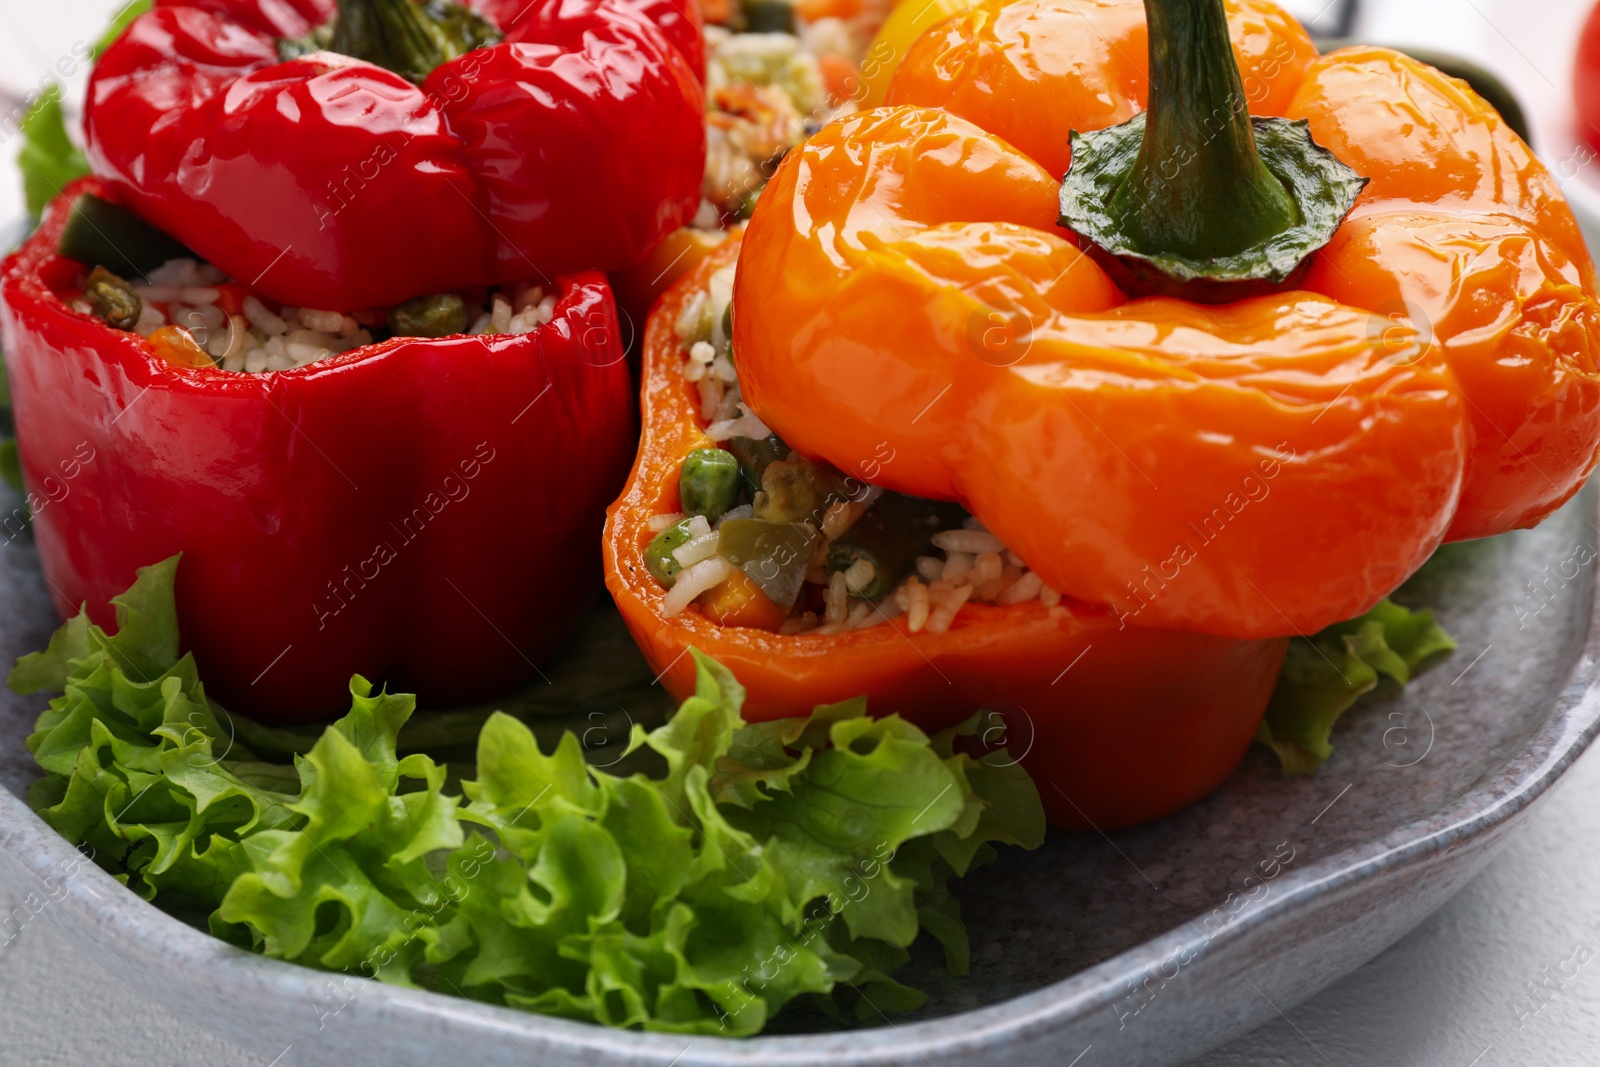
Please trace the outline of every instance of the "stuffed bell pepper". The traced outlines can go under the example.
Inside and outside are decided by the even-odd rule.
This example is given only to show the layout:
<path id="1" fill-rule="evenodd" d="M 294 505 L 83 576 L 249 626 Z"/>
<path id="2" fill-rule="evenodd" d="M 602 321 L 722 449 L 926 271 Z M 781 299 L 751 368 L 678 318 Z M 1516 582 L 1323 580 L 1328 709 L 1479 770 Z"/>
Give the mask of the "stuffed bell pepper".
<path id="1" fill-rule="evenodd" d="M 96 175 L 61 192 L 28 242 L 4 264 L 1 326 L 25 478 L 43 504 L 32 517 L 44 573 L 63 615 L 85 602 L 100 622 L 140 567 L 184 553 L 177 595 L 183 634 L 222 704 L 271 721 L 315 718 L 348 706 L 348 679 L 358 671 L 440 703 L 484 698 L 533 676 L 601 585 L 593 536 L 626 471 L 635 425 L 624 330 L 602 269 L 636 262 L 695 208 L 704 152 L 697 27 L 669 4 L 566 0 L 468 10 L 445 1 L 160 2 L 107 49 L 91 80 L 85 126 Z"/>
<path id="2" fill-rule="evenodd" d="M 608 583 L 641 644 L 675 693 L 690 684 L 684 649 L 702 646 L 742 673 L 756 712 L 773 714 L 866 690 L 876 708 L 937 717 L 995 708 L 1059 826 L 1126 825 L 1171 811 L 1217 786 L 1246 749 L 1272 687 L 1286 640 L 1364 612 L 1411 574 L 1443 542 L 1533 525 L 1571 496 L 1594 467 L 1600 437 L 1599 316 L 1592 262 L 1557 186 L 1526 146 L 1468 86 L 1387 49 L 1354 48 L 1319 57 L 1299 24 L 1264 0 L 986 0 L 917 36 L 886 89 L 889 105 L 835 121 L 787 157 L 761 195 L 741 242 L 660 307 L 647 332 L 644 447 L 607 531 Z"/>
<path id="3" fill-rule="evenodd" d="M 891 442 L 846 472 L 795 453 L 743 404 L 726 329 L 740 239 L 736 235 L 668 293 L 648 322 L 644 341 L 643 438 L 628 489 L 610 510 L 605 542 L 607 584 L 635 639 L 674 696 L 694 690 L 694 646 L 728 666 L 746 687 L 748 715 L 777 718 L 864 693 L 873 708 L 911 716 L 927 729 L 943 728 L 987 707 L 983 740 L 1051 773 L 1037 782 L 1046 808 L 1057 826 L 1124 825 L 1157 817 L 1199 799 L 1232 769 L 1256 728 L 1284 654 L 1284 640 L 1238 640 L 1197 633 L 1120 626 L 1114 612 L 1062 596 L 957 503 L 916 498 L 882 489 L 883 473 L 899 459 Z"/>

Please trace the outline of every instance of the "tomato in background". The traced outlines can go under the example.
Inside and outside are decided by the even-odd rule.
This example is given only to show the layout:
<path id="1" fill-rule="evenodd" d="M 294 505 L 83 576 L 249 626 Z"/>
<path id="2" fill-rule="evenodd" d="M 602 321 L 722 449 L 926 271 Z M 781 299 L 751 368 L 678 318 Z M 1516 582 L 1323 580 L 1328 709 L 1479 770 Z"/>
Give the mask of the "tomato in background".
<path id="1" fill-rule="evenodd" d="M 1583 141 L 1600 152 L 1600 4 L 1591 10 L 1580 35 L 1574 77 L 1574 94 L 1580 135 Z"/>

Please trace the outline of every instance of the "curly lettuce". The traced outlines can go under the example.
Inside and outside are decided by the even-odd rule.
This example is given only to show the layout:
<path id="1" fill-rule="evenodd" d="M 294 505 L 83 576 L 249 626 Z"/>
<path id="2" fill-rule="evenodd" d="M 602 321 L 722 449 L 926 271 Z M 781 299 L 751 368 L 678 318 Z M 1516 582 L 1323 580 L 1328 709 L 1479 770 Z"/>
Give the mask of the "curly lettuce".
<path id="1" fill-rule="evenodd" d="M 1313 774 L 1332 754 L 1331 731 L 1341 715 L 1385 677 L 1404 687 L 1420 666 L 1437 655 L 1457 648 L 1456 642 L 1435 620 L 1431 610 L 1412 611 L 1385 599 L 1364 615 L 1330 627 L 1308 638 L 1298 637 L 1291 641 L 1277 685 L 1256 737 L 1278 755 L 1285 775 Z"/>
<path id="2" fill-rule="evenodd" d="M 951 882 L 994 858 L 996 844 L 1037 847 L 1045 829 L 1038 794 L 1021 768 L 976 760 L 956 749 L 964 728 L 929 736 L 897 716 L 869 719 L 862 699 L 820 708 L 810 717 L 749 724 L 739 715 L 745 693 L 727 669 L 697 653 L 697 692 L 659 729 L 633 728 L 629 749 L 654 753 L 662 773 L 619 775 L 590 765 L 575 734 L 544 750 L 527 724 L 501 713 L 482 723 L 473 776 L 452 793 L 444 766 L 422 751 L 401 755 L 400 733 L 414 712 L 414 700 L 352 680 L 352 709 L 290 765 L 259 760 L 207 699 L 192 658 L 181 654 L 172 595 L 177 558 L 147 569 L 115 604 L 119 628 L 108 634 L 81 614 L 60 628 L 45 651 L 19 660 L 8 681 L 16 691 L 57 693 L 26 743 L 45 773 L 29 797 L 41 817 L 141 895 L 231 941 L 280 959 L 607 1025 L 698 1034 L 754 1035 L 796 997 L 845 995 L 860 1016 L 919 1007 L 924 995 L 891 977 L 923 930 L 940 943 L 952 972 L 965 972 L 968 946 Z"/>

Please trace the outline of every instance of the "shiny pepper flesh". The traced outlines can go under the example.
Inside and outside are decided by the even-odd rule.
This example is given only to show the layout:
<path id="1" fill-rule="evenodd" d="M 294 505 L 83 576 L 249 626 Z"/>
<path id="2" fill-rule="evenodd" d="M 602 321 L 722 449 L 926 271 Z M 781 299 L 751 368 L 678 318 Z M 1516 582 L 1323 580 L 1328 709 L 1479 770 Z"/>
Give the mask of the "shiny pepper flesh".
<path id="1" fill-rule="evenodd" d="M 1301 289 L 1218 307 L 1162 298 L 1127 299 L 1056 223 L 1058 179 L 1069 161 L 1067 132 L 1121 122 L 1144 106 L 1146 46 L 1139 0 L 989 0 L 928 30 L 911 46 L 888 91 L 890 105 L 836 122 L 784 161 L 748 227 L 735 292 L 735 341 L 745 398 L 792 447 L 902 492 L 962 501 L 1057 590 L 1115 609 L 1127 625 L 1176 627 L 1243 637 L 1309 632 L 1364 611 L 1413 572 L 1440 543 L 1533 525 L 1572 495 L 1593 467 L 1600 436 L 1599 320 L 1593 267 L 1571 214 L 1548 172 L 1491 108 L 1462 83 L 1385 48 L 1352 48 L 1319 58 L 1297 23 L 1264 0 L 1229 3 L 1230 27 L 1252 113 L 1308 120 L 1315 139 L 1371 180 L 1350 217 L 1314 261 Z"/>
<path id="2" fill-rule="evenodd" d="M 419 84 L 372 63 L 323 50 L 281 61 L 279 43 L 327 25 L 336 5 L 326 0 L 158 0 L 107 49 L 93 70 L 85 112 L 86 151 L 94 170 L 137 213 L 240 281 L 280 303 L 343 311 L 386 307 L 421 295 L 536 280 L 584 269 L 620 270 L 637 262 L 695 211 L 704 162 L 703 48 L 697 20 L 667 0 L 483 0 L 478 11 L 504 34 L 502 42 L 466 52 L 438 66 Z"/>

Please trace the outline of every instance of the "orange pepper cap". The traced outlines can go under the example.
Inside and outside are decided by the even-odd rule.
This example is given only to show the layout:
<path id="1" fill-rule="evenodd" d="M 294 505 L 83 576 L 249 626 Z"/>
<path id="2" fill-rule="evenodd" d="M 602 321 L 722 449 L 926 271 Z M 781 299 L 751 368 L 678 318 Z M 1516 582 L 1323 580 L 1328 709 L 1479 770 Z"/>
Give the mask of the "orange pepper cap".
<path id="1" fill-rule="evenodd" d="M 926 31 L 895 76 L 889 97 L 904 104 L 847 117 L 790 154 L 756 206 L 735 287 L 734 336 L 745 400 L 793 448 L 901 492 L 962 502 L 1057 590 L 1117 611 L 1130 626 L 1185 628 L 1245 638 L 1310 632 L 1365 611 L 1409 576 L 1443 542 L 1535 524 L 1582 486 L 1600 449 L 1600 314 L 1593 265 L 1560 190 L 1523 141 L 1466 85 L 1390 50 L 1357 47 L 1312 60 L 1298 26 L 1265 0 L 1229 5 L 1235 56 L 1283 55 L 1270 72 L 1241 60 L 1247 92 L 1255 76 L 1287 118 L 1306 121 L 1315 140 L 1371 181 L 1331 242 L 1311 260 L 1302 289 L 1213 308 L 1173 299 L 1128 300 L 1039 206 L 1059 188 L 1041 159 L 1065 141 L 1047 133 L 1065 112 L 1087 129 L 1143 107 L 1142 50 L 1111 46 L 1141 33 L 1137 0 L 988 0 Z M 1083 32 L 1082 18 L 1116 33 Z"/>

